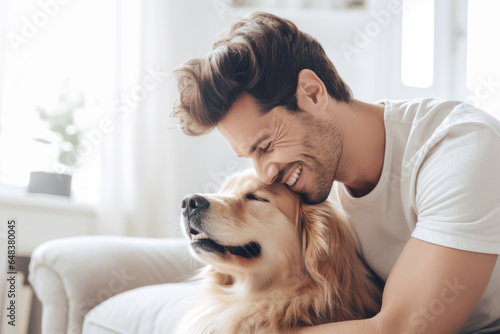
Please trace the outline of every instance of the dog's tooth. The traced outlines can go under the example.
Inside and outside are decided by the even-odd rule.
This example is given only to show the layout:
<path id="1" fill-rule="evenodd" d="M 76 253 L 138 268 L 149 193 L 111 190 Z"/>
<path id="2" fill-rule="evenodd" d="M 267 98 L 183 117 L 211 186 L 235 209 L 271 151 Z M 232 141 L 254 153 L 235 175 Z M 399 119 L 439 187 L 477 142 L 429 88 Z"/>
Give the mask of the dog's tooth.
<path id="1" fill-rule="evenodd" d="M 192 239 L 195 240 L 204 239 L 208 239 L 208 237 L 205 233 L 201 232 L 196 235 L 193 235 L 192 233 Z"/>

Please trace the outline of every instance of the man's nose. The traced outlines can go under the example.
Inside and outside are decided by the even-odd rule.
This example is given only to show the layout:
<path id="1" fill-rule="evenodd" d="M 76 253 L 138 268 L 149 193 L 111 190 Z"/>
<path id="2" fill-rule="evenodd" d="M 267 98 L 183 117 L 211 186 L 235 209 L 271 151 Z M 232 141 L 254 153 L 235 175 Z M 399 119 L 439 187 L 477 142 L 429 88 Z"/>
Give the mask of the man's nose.
<path id="1" fill-rule="evenodd" d="M 182 212 L 183 216 L 188 217 L 201 212 L 205 211 L 209 208 L 210 204 L 208 200 L 202 196 L 197 194 L 189 194 L 183 198 L 181 205 Z"/>
<path id="2" fill-rule="evenodd" d="M 254 161 L 254 167 L 261 182 L 268 185 L 272 184 L 275 181 L 279 171 L 278 165 L 273 163 L 262 165 Z"/>

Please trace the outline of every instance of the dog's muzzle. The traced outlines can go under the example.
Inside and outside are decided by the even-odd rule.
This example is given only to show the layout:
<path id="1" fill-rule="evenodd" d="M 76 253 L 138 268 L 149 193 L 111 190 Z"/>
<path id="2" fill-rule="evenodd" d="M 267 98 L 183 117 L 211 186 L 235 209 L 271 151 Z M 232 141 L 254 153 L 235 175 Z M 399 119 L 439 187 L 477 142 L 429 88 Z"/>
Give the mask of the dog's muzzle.
<path id="1" fill-rule="evenodd" d="M 208 210 L 210 206 L 210 202 L 203 196 L 196 194 L 189 194 L 183 198 L 181 205 L 182 214 L 185 218 L 184 225 L 187 235 L 191 235 L 191 246 L 208 252 L 217 253 L 224 255 L 226 251 L 232 254 L 245 258 L 255 258 L 259 256 L 261 252 L 261 246 L 256 242 L 249 242 L 243 245 L 237 245 L 233 246 L 220 244 L 215 240 L 209 237 L 208 232 L 205 233 L 206 228 L 203 228 L 203 221 Z"/>

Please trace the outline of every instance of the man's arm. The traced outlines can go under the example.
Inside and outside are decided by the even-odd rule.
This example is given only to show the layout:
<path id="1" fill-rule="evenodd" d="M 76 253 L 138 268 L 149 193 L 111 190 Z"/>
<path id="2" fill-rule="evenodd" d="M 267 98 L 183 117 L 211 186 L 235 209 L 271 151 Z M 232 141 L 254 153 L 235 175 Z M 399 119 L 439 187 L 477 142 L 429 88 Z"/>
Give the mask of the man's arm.
<path id="1" fill-rule="evenodd" d="M 392 270 L 386 283 L 383 295 L 382 307 L 380 313 L 371 319 L 341 322 L 306 328 L 299 331 L 300 334 L 340 333 L 434 333 L 438 334 L 457 333 L 469 317 L 483 294 L 492 274 L 498 255 L 464 251 L 433 244 L 412 237 L 407 243 Z"/>

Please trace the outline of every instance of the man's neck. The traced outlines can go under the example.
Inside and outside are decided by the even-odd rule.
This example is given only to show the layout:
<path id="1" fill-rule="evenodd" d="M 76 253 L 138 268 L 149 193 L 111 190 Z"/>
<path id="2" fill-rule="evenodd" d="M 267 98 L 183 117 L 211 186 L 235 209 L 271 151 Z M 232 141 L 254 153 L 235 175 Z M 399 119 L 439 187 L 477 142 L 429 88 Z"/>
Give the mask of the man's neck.
<path id="1" fill-rule="evenodd" d="M 354 99 L 350 104 L 346 105 L 348 110 L 342 113 L 341 119 L 344 136 L 344 153 L 339 170 L 337 181 L 344 183 L 351 192 L 353 196 L 358 197 L 364 196 L 374 189 L 380 178 L 384 162 L 385 146 L 384 105 L 378 104 L 369 104 Z"/>

